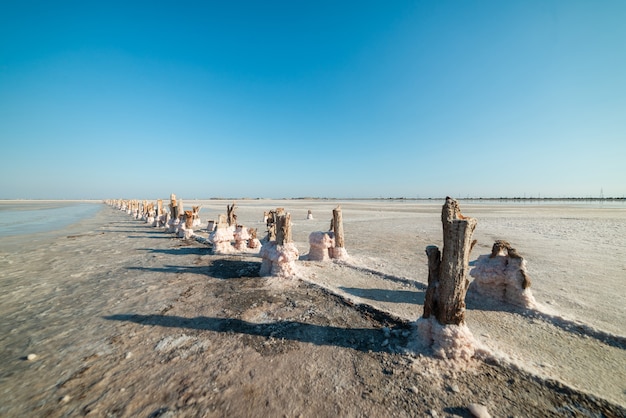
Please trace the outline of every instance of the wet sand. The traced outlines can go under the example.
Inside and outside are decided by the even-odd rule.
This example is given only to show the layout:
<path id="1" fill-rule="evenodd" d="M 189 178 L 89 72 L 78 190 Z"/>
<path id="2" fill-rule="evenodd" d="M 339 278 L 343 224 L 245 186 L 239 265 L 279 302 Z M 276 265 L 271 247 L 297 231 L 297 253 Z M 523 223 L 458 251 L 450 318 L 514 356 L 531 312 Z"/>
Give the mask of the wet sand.
<path id="1" fill-rule="evenodd" d="M 425 245 L 441 245 L 440 203 L 342 202 L 349 261 L 342 263 L 298 262 L 299 280 L 258 279 L 259 258 L 252 254 L 214 255 L 204 244 L 181 240 L 105 206 L 95 216 L 58 232 L 3 238 L 0 248 L 2 321 L 0 327 L 2 371 L 0 378 L 0 416 L 411 416 L 428 414 L 469 416 L 468 404 L 483 403 L 494 416 L 566 416 L 623 415 L 626 402 L 625 305 L 626 287 L 626 212 L 625 208 L 541 205 L 517 206 L 460 204 L 464 214 L 479 219 L 472 259 L 489 252 L 494 239 L 508 239 L 526 259 L 535 297 L 545 309 L 533 312 L 483 300 L 468 299 L 467 325 L 494 356 L 459 365 L 433 357 L 428 351 L 410 353 L 411 340 L 416 337 L 410 323 L 420 317 L 427 274 Z M 302 255 L 308 253 L 308 233 L 327 229 L 335 201 L 240 201 L 237 221 L 263 231 L 262 211 L 281 206 L 292 212 L 294 239 Z M 201 219 L 215 218 L 232 202 L 202 201 Z M 307 210 L 312 208 L 315 220 L 306 220 Z"/>

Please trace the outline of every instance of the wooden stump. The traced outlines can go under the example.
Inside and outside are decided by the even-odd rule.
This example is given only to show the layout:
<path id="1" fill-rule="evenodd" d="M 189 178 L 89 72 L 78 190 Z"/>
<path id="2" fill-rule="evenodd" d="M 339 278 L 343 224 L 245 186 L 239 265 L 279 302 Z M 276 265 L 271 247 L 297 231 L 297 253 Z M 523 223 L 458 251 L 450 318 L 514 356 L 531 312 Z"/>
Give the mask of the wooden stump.
<path id="1" fill-rule="evenodd" d="M 190 229 L 194 228 L 193 227 L 193 211 L 184 211 L 185 219 L 185 228 Z"/>
<path id="2" fill-rule="evenodd" d="M 292 242 L 291 223 L 291 217 L 290 213 L 285 213 L 283 208 L 277 209 L 276 226 L 276 239 L 277 245 L 283 245 Z"/>
<path id="3" fill-rule="evenodd" d="M 237 215 L 235 214 L 236 206 L 235 202 L 234 201 L 232 205 L 227 205 L 227 222 L 229 226 L 233 226 L 236 225 Z"/>
<path id="4" fill-rule="evenodd" d="M 276 229 L 277 215 L 277 211 L 285 209 L 279 208 L 278 209 L 269 211 L 265 217 L 266 218 L 267 236 L 267 241 L 276 241 L 277 230 Z"/>
<path id="5" fill-rule="evenodd" d="M 177 219 L 179 215 L 177 202 L 175 194 L 171 194 L 170 199 L 170 210 L 171 218 L 173 219 Z"/>
<path id="6" fill-rule="evenodd" d="M 465 297 L 469 283 L 467 276 L 469 269 L 469 254 L 473 245 L 472 236 L 477 223 L 476 219 L 463 216 L 460 211 L 458 202 L 448 196 L 442 210 L 443 238 L 443 254 L 440 255 L 438 247 L 429 246 L 426 251 L 429 263 L 429 281 L 424 304 L 424 318 L 428 318 L 432 313 L 441 325 L 457 325 L 464 324 L 465 318 Z"/>
<path id="7" fill-rule="evenodd" d="M 156 216 L 159 217 L 163 215 L 163 201 L 162 199 L 158 199 L 157 202 L 157 211 Z"/>
<path id="8" fill-rule="evenodd" d="M 337 206 L 337 208 L 333 209 L 333 213 L 332 230 L 334 234 L 335 242 L 335 247 L 344 248 L 345 244 L 344 239 L 344 235 L 341 206 Z"/>
<path id="9" fill-rule="evenodd" d="M 178 215 L 180 218 L 184 218 L 184 206 L 183 201 L 181 198 L 178 202 Z"/>

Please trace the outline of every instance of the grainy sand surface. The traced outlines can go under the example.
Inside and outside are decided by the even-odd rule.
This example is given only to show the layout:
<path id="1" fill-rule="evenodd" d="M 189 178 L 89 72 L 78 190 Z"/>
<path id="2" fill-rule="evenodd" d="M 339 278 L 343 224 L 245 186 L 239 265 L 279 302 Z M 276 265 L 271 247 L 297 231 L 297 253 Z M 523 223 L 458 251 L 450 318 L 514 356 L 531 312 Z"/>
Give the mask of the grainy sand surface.
<path id="1" fill-rule="evenodd" d="M 0 244 L 0 362 L 0 416 L 470 416 L 470 403 L 484 404 L 493 416 L 625 416 L 626 394 L 626 208 L 595 205 L 497 205 L 461 203 L 462 212 L 479 220 L 471 260 L 489 252 L 494 239 L 506 239 L 525 257 L 540 310 L 530 311 L 468 295 L 467 323 L 471 331 L 490 354 L 463 364 L 437 359 L 427 350 L 415 351 L 413 322 L 421 315 L 427 274 L 425 246 L 441 244 L 440 201 L 432 204 L 397 201 L 342 201 L 348 261 L 328 263 L 306 261 L 310 231 L 327 231 L 335 201 L 238 201 L 238 222 L 263 232 L 262 211 L 282 206 L 292 214 L 294 240 L 301 254 L 297 279 L 257 278 L 260 260 L 255 254 L 213 255 L 208 247 L 191 240 L 182 240 L 106 206 L 94 216 L 58 231 L 4 238 Z M 185 201 L 186 205 L 202 203 L 201 219 L 216 219 L 230 201 Z M 315 220 L 306 220 L 307 209 L 312 209 Z"/>

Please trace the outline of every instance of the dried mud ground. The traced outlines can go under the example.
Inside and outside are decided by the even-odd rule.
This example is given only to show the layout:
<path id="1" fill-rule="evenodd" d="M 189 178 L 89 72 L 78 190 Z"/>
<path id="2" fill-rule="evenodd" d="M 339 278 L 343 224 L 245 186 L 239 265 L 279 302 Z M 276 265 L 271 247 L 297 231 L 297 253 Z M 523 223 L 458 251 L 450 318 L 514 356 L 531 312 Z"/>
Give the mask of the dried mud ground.
<path id="1" fill-rule="evenodd" d="M 31 236 L 27 246 L 17 238 L 4 240 L 0 247 L 1 282 L 0 305 L 0 416 L 12 417 L 33 416 L 247 417 L 400 416 L 470 416 L 469 404 L 483 404 L 492 416 L 626 416 L 623 406 L 590 393 L 488 357 L 461 363 L 434 358 L 427 350 L 412 350 L 416 335 L 407 316 L 376 303 L 365 304 L 334 291 L 329 283 L 311 281 L 326 271 L 341 271 L 342 266 L 302 262 L 303 279 L 258 278 L 260 259 L 253 254 L 213 255 L 207 246 L 177 238 L 105 206 L 97 215 L 58 233 Z M 421 307 L 401 298 L 410 292 L 395 290 L 399 306 L 407 306 L 418 315 Z M 404 286 L 412 280 L 382 266 L 391 281 Z M 349 268 L 352 276 L 371 277 L 375 270 Z M 343 288 L 357 294 L 356 277 Z"/>

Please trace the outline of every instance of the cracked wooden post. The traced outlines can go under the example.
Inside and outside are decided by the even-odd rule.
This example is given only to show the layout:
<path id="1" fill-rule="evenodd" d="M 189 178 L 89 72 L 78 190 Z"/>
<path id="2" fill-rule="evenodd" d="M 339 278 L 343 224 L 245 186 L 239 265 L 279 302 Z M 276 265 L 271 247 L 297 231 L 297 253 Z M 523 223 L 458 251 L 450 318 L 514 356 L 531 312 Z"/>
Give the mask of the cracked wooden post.
<path id="1" fill-rule="evenodd" d="M 264 215 L 267 229 L 267 241 L 276 241 L 276 227 L 277 211 L 282 209 L 281 208 L 269 211 L 265 217 Z"/>
<path id="2" fill-rule="evenodd" d="M 193 211 L 184 211 L 185 227 L 185 228 L 190 229 L 194 228 L 193 227 Z"/>
<path id="3" fill-rule="evenodd" d="M 345 249 L 345 245 L 343 223 L 341 206 L 337 206 L 333 211 L 333 217 L 331 223 L 331 229 L 333 233 L 334 242 L 334 246 L 330 253 L 332 258 L 338 259 L 342 259 L 347 257 L 347 252 Z"/>
<path id="4" fill-rule="evenodd" d="M 232 205 L 227 205 L 227 222 L 229 226 L 236 226 L 237 215 L 235 214 L 236 206 L 236 205 L 234 201 Z"/>
<path id="5" fill-rule="evenodd" d="M 178 218 L 179 215 L 177 202 L 175 194 L 171 194 L 170 199 L 170 208 L 171 218 L 174 219 Z"/>
<path id="6" fill-rule="evenodd" d="M 469 254 L 475 242 L 471 239 L 477 223 L 476 219 L 463 216 L 460 211 L 458 202 L 448 196 L 442 209 L 443 241 L 443 249 L 442 253 L 437 246 L 428 246 L 426 250 L 429 271 L 428 284 L 425 296 L 423 315 L 417 322 L 418 332 L 422 341 L 433 348 L 435 356 L 453 359 L 469 359 L 474 355 L 476 342 L 471 332 L 465 324 L 465 299 L 469 284 L 467 277 L 469 270 Z"/>
<path id="7" fill-rule="evenodd" d="M 290 213 L 285 213 L 283 208 L 277 209 L 276 224 L 276 239 L 277 245 L 283 245 L 292 242 L 291 223 L 291 217 Z"/>
<path id="8" fill-rule="evenodd" d="M 183 201 L 184 200 L 180 199 L 178 201 L 178 215 L 182 223 L 183 220 L 184 221 L 185 214 Z"/>
<path id="9" fill-rule="evenodd" d="M 275 230 L 276 240 L 270 240 L 263 244 L 260 251 L 262 262 L 259 275 L 264 276 L 293 277 L 296 273 L 296 269 L 295 262 L 298 258 L 299 254 L 298 249 L 292 241 L 291 222 L 291 214 L 285 212 L 284 208 L 278 208 L 270 213 L 273 215 L 274 220 L 272 228 Z M 271 229 L 267 232 L 271 235 Z"/>
<path id="10" fill-rule="evenodd" d="M 344 235 L 343 226 L 341 206 L 337 206 L 333 211 L 333 223 L 332 223 L 335 241 L 335 247 L 343 248 L 345 243 L 344 240 Z"/>
<path id="11" fill-rule="evenodd" d="M 425 295 L 423 317 L 425 318 L 429 318 L 432 312 L 437 309 L 437 301 L 435 297 L 435 291 L 438 287 L 440 266 L 441 264 L 441 253 L 438 247 L 433 245 L 426 247 L 426 252 L 428 259 L 428 266 L 429 270 L 428 279 L 428 286 Z"/>
<path id="12" fill-rule="evenodd" d="M 427 294 L 431 292 L 424 306 L 424 317 L 427 318 L 432 313 L 441 325 L 459 325 L 465 322 L 465 298 L 469 284 L 468 276 L 469 268 L 469 254 L 473 245 L 472 236 L 477 223 L 476 219 L 463 216 L 461 212 L 457 201 L 448 196 L 442 210 L 443 238 L 443 252 L 440 259 L 437 247 L 430 246 L 426 249 L 429 261 L 429 284 Z"/>

